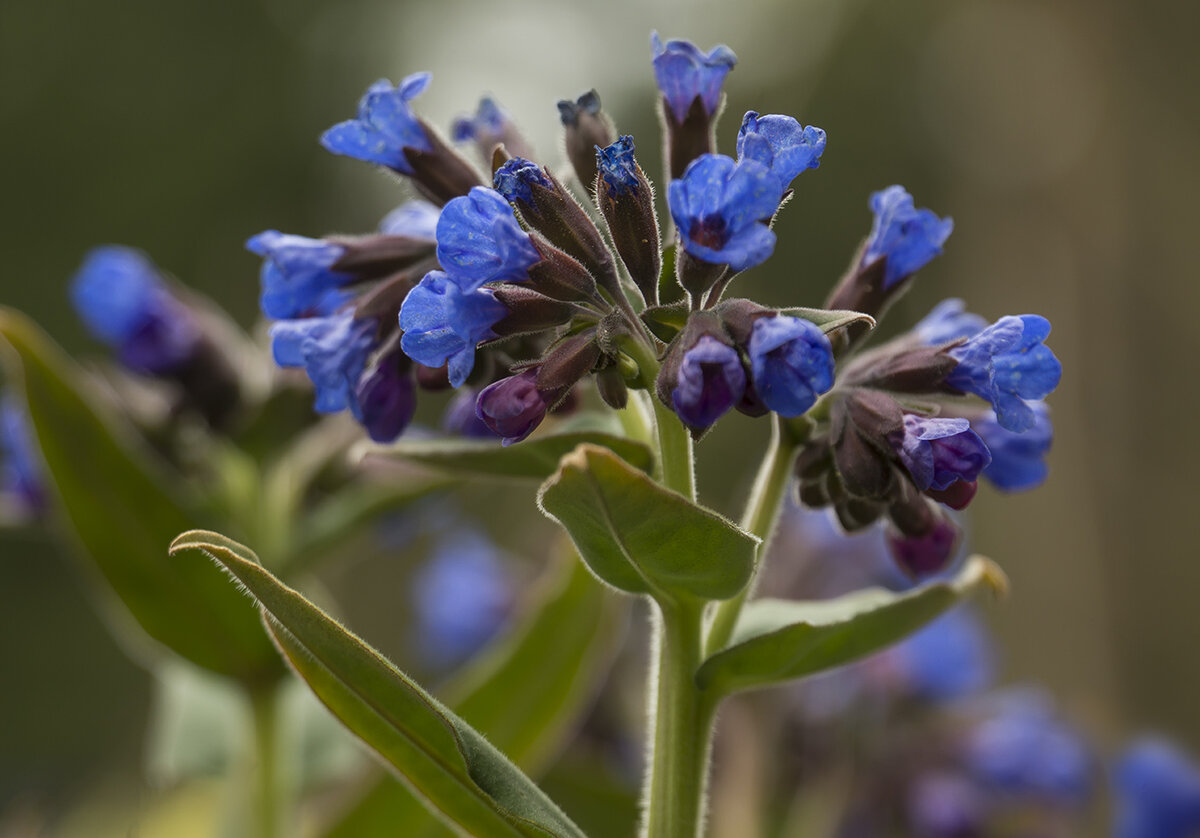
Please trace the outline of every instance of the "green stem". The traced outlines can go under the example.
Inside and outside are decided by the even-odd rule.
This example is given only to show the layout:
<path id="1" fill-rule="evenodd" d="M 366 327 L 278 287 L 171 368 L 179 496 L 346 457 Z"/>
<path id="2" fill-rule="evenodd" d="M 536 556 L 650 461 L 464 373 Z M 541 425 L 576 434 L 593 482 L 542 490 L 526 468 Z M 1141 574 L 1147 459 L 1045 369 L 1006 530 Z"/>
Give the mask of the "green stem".
<path id="1" fill-rule="evenodd" d="M 254 775 L 253 816 L 257 835 L 261 838 L 278 838 L 283 834 L 281 829 L 282 789 L 278 758 L 279 708 L 280 690 L 274 685 L 253 689 L 250 694 L 254 733 Z"/>
<path id="2" fill-rule="evenodd" d="M 697 838 L 703 821 L 714 706 L 705 694 L 697 689 L 694 676 L 702 660 L 702 608 L 699 602 L 682 604 L 662 603 L 657 668 L 657 694 L 654 716 L 654 736 L 649 791 L 642 834 L 647 838 Z"/>
<path id="3" fill-rule="evenodd" d="M 694 501 L 696 496 L 693 455 L 693 441 L 690 433 L 675 414 L 658 399 L 652 395 L 659 442 L 663 484 Z"/>
<path id="4" fill-rule="evenodd" d="M 781 428 L 781 421 L 777 415 L 772 424 L 772 433 L 767 455 L 762 464 L 742 519 L 742 527 L 762 539 L 755 574 L 738 595 L 718 605 L 709 629 L 705 647 L 707 654 L 711 655 L 723 648 L 728 643 L 746 601 L 753 591 L 758 570 L 767 551 L 770 535 L 774 529 L 791 476 L 793 461 L 799 447 L 792 436 Z"/>

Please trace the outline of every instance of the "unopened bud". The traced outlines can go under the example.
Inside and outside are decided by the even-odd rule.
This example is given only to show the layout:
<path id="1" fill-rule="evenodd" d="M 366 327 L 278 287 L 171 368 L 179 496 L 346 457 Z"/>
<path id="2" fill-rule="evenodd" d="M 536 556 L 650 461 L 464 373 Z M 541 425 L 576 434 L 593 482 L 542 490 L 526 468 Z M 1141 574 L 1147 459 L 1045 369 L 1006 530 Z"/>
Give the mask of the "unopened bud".
<path id="1" fill-rule="evenodd" d="M 597 175 L 595 147 L 608 147 L 616 138 L 616 131 L 610 118 L 602 111 L 599 95 L 594 89 L 580 96 L 575 102 L 564 100 L 558 102 L 560 118 L 565 130 L 565 145 L 568 157 L 585 191 L 590 195 L 594 191 Z"/>
<path id="2" fill-rule="evenodd" d="M 660 233 L 654 206 L 653 188 L 635 159 L 632 137 L 625 135 L 607 147 L 597 149 L 597 162 L 599 169 L 596 198 L 620 257 L 649 306 L 658 303 L 658 285 L 661 268 Z"/>

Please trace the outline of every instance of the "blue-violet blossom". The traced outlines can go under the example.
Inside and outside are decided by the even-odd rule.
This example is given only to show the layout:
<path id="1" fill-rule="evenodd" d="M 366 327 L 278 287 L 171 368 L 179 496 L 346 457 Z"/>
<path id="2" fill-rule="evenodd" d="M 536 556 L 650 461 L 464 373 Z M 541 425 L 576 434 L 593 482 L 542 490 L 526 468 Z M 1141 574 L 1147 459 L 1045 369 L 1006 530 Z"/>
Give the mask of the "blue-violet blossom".
<path id="1" fill-rule="evenodd" d="M 971 420 L 972 428 L 978 433 L 990 450 L 992 459 L 982 475 L 999 489 L 1011 492 L 1028 490 L 1042 484 L 1047 477 L 1048 467 L 1044 459 L 1053 442 L 1053 430 L 1048 408 L 1043 401 L 1028 403 L 1034 414 L 1034 424 L 1022 433 L 1015 433 L 1002 427 L 991 410 Z"/>
<path id="2" fill-rule="evenodd" d="M 27 413 L 10 395 L 4 394 L 0 399 L 0 492 L 11 495 L 23 509 L 34 510 L 41 507 L 45 499 L 44 478 L 32 428 Z"/>
<path id="3" fill-rule="evenodd" d="M 478 343 L 496 337 L 492 328 L 508 311 L 490 289 L 470 286 L 465 291 L 455 278 L 442 271 L 430 271 L 405 298 L 399 316 L 399 324 L 403 332 L 401 347 L 409 357 L 426 366 L 436 368 L 447 364 L 449 380 L 454 388 L 462 385 L 474 367 L 475 350 Z"/>
<path id="4" fill-rule="evenodd" d="M 270 328 L 274 361 L 281 367 L 303 367 L 316 389 L 315 409 L 319 412 L 337 412 L 354 406 L 355 391 L 370 354 L 375 346 L 378 324 L 372 319 L 358 320 L 350 310 L 328 316 L 279 321 Z"/>
<path id="5" fill-rule="evenodd" d="M 735 53 L 726 45 L 718 45 L 707 54 L 690 42 L 683 40 L 669 40 L 664 44 L 655 31 L 651 37 L 653 67 L 658 88 L 662 92 L 676 123 L 683 123 L 695 99 L 699 97 L 706 113 L 711 117 L 719 105 L 724 80 L 737 62 Z"/>
<path id="6" fill-rule="evenodd" d="M 882 258 L 887 258 L 883 287 L 888 288 L 922 268 L 943 251 L 942 247 L 953 229 L 953 221 L 949 218 L 941 219 L 929 209 L 915 209 L 912 196 L 898 184 L 872 194 L 869 205 L 876 218 L 860 263 L 865 267 Z"/>
<path id="7" fill-rule="evenodd" d="M 542 259 L 529 236 L 516 220 L 511 206 L 498 191 L 483 187 L 473 187 L 468 194 L 449 201 L 443 209 L 437 225 L 437 258 L 443 269 L 454 278 L 464 292 L 476 289 L 488 282 L 501 281 L 518 282 L 528 280 L 528 269 Z"/>
<path id="8" fill-rule="evenodd" d="M 966 419 L 956 418 L 928 418 L 905 413 L 903 438 L 894 441 L 898 454 L 919 490 L 943 491 L 957 481 L 971 483 L 977 480 L 980 473 L 992 461 L 988 448 Z"/>
<path id="9" fill-rule="evenodd" d="M 407 148 L 428 152 L 433 148 L 424 126 L 408 104 L 427 87 L 433 77 L 428 71 L 409 75 L 395 87 L 384 78 L 371 85 L 359 103 L 357 118 L 339 123 L 327 130 L 321 137 L 321 144 L 330 152 L 389 167 L 405 174 L 414 174 L 405 152 Z"/>
<path id="10" fill-rule="evenodd" d="M 534 367 L 492 383 L 480 392 L 476 404 L 477 417 L 496 435 L 502 437 L 502 445 L 507 446 L 525 439 L 542 422 L 550 405 L 548 395 L 537 388 L 538 369 Z"/>
<path id="11" fill-rule="evenodd" d="M 819 395 L 829 390 L 834 383 L 834 360 L 829 340 L 818 326 L 804 319 L 780 315 L 755 319 L 747 349 L 755 390 L 767 407 L 785 417 L 799 416 L 811 408 Z"/>
<path id="12" fill-rule="evenodd" d="M 735 161 L 724 155 L 704 154 L 690 164 L 682 177 L 671 182 L 668 189 L 668 204 L 686 251 L 700 260 L 715 264 L 728 264 L 737 272 L 763 263 L 775 249 L 776 236 L 763 221 L 770 218 L 778 208 L 782 194 L 778 179 L 762 163 L 752 160 Z"/>
<path id="13" fill-rule="evenodd" d="M 712 425 L 717 419 L 742 400 L 746 385 L 746 377 L 737 349 L 705 334 L 685 353 L 679 367 L 676 388 L 670 393 L 675 411 L 686 424 L 694 428 L 703 429 Z"/>
<path id="14" fill-rule="evenodd" d="M 1143 738 L 1132 745 L 1121 759 L 1114 773 L 1114 784 L 1117 800 L 1115 838 L 1192 838 L 1200 829 L 1200 767 L 1176 746 L 1161 739 Z"/>
<path id="15" fill-rule="evenodd" d="M 90 331 L 98 338 L 116 349 L 122 364 L 137 372 L 158 374 L 172 372 L 193 357 L 201 340 L 199 326 L 191 312 L 168 291 L 155 265 L 141 251 L 119 246 L 105 246 L 91 250 L 71 283 L 71 296 L 75 309 Z"/>
<path id="16" fill-rule="evenodd" d="M 736 146 L 739 160 L 752 159 L 766 165 L 779 180 L 781 190 L 786 189 L 799 174 L 807 169 L 817 168 L 826 145 L 826 131 L 814 126 L 805 127 L 790 116 L 775 114 L 760 116 L 757 112 L 749 111 L 745 115 L 737 137 Z"/>
<path id="17" fill-rule="evenodd" d="M 264 258 L 260 274 L 261 286 L 260 307 L 267 316 L 276 319 L 296 318 L 310 314 L 319 306 L 328 293 L 354 280 L 354 275 L 336 272 L 330 268 L 345 254 L 345 247 L 326 241 L 268 230 L 251 237 L 246 243 L 246 249 Z"/>
<path id="18" fill-rule="evenodd" d="M 883 654 L 907 691 L 933 701 L 946 701 L 971 695 L 988 687 L 994 677 L 995 665 L 994 654 L 989 638 L 982 624 L 966 608 L 957 608 L 943 615 Z"/>

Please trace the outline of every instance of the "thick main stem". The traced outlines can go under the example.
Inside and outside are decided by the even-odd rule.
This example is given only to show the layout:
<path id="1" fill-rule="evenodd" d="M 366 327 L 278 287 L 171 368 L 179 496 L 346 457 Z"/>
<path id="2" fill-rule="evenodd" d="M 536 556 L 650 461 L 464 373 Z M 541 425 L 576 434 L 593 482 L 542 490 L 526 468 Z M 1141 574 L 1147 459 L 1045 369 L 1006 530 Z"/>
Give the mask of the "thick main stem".
<path id="1" fill-rule="evenodd" d="M 257 835 L 261 838 L 280 838 L 282 834 L 282 789 L 278 758 L 279 740 L 279 720 L 278 716 L 280 692 L 275 684 L 253 689 L 250 693 L 254 733 L 254 766 L 253 814 Z"/>
<path id="2" fill-rule="evenodd" d="M 746 601 L 753 591 L 758 570 L 767 551 L 770 535 L 774 529 L 791 476 L 793 461 L 797 452 L 797 446 L 790 436 L 781 429 L 779 417 L 775 417 L 768 452 L 762 464 L 742 519 L 742 527 L 762 539 L 754 575 L 738 595 L 719 604 L 716 610 L 707 635 L 705 650 L 708 655 L 714 654 L 728 643 Z"/>
<path id="3" fill-rule="evenodd" d="M 698 602 L 684 605 L 663 604 L 658 642 L 657 693 L 654 714 L 654 736 L 648 800 L 643 835 L 647 838 L 697 838 L 704 817 L 705 795 L 710 751 L 713 705 L 696 686 L 694 676 L 702 660 L 702 610 Z"/>

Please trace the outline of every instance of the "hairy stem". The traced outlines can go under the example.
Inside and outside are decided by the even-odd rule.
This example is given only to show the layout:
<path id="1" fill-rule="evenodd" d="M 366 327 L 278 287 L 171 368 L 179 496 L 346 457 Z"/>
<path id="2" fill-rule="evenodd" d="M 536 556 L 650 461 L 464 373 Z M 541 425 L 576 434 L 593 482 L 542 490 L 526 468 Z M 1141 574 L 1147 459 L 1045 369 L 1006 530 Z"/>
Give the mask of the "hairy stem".
<path id="1" fill-rule="evenodd" d="M 702 660 L 702 605 L 696 601 L 683 604 L 662 603 L 659 634 L 652 760 L 642 835 L 646 838 L 697 838 L 703 821 L 714 706 L 695 684 L 694 675 Z"/>
<path id="2" fill-rule="evenodd" d="M 770 535 L 774 529 L 791 476 L 793 462 L 798 449 L 793 437 L 781 428 L 780 420 L 777 415 L 772 424 L 772 433 L 767 455 L 762 463 L 742 519 L 743 528 L 762 539 L 754 575 L 738 595 L 719 604 L 714 614 L 707 636 L 705 647 L 708 656 L 720 650 L 728 643 L 745 602 L 753 591 L 756 577 L 768 547 Z"/>

